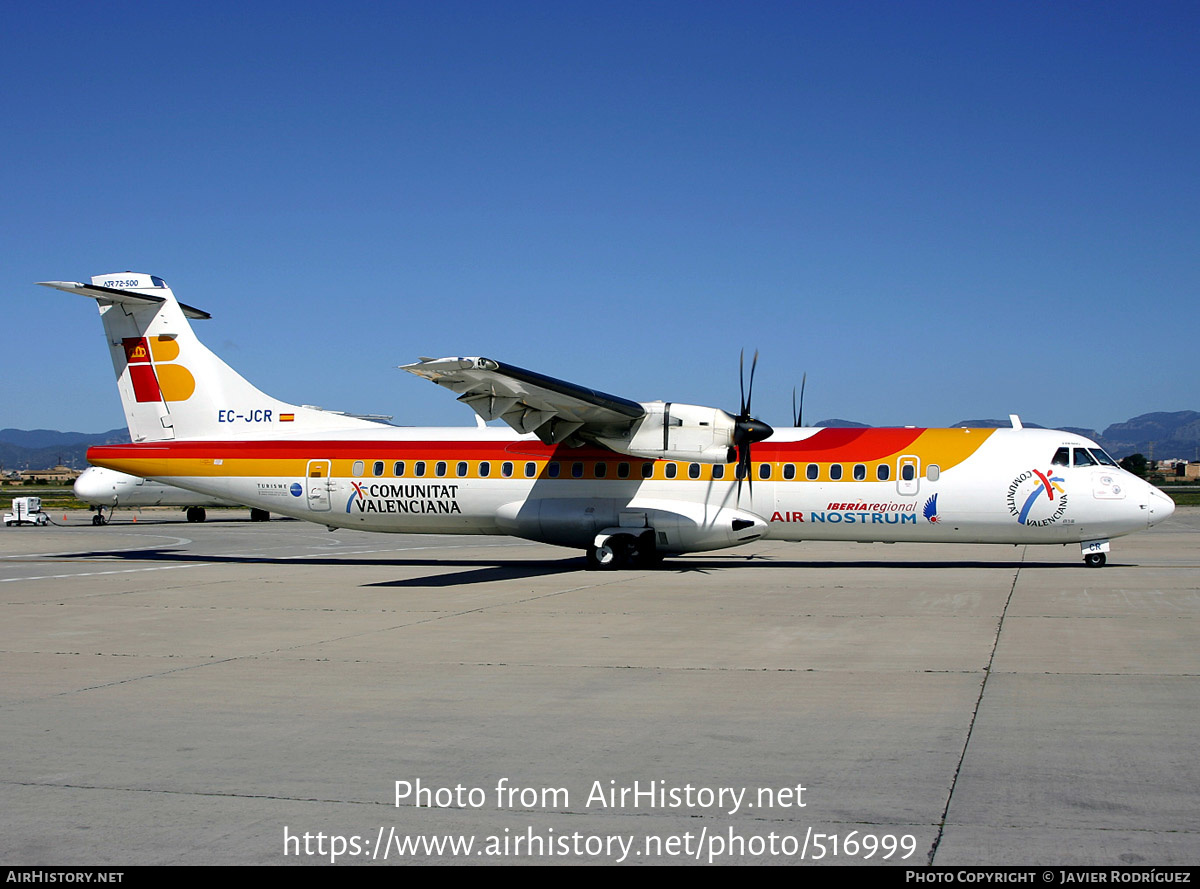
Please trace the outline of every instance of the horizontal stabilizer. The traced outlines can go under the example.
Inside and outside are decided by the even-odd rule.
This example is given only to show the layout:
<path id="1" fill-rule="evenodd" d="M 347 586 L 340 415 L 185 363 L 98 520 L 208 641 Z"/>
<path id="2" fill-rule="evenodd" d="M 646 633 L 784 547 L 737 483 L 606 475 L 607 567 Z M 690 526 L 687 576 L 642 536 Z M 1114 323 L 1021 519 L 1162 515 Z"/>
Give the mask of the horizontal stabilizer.
<path id="1" fill-rule="evenodd" d="M 41 286 L 51 287 L 66 292 L 74 293 L 95 299 L 135 306 L 142 306 L 160 304 L 165 301 L 164 297 L 97 285 L 75 282 L 47 281 L 37 283 Z M 211 320 L 211 315 L 207 312 L 180 302 L 178 304 L 185 317 L 197 320 Z"/>

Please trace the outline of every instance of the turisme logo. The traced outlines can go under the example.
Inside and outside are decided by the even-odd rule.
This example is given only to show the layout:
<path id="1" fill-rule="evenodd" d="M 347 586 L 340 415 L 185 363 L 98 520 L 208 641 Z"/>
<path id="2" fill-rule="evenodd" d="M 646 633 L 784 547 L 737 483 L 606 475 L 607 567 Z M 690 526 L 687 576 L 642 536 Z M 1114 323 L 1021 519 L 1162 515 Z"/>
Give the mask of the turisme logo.
<path id="1" fill-rule="evenodd" d="M 1064 515 L 1068 505 L 1068 494 L 1060 484 L 1065 479 L 1053 475 L 1053 469 L 1044 473 L 1036 469 L 1031 469 L 1020 474 L 1009 486 L 1006 500 L 1008 510 L 1020 524 L 1035 527 L 1053 524 Z"/>

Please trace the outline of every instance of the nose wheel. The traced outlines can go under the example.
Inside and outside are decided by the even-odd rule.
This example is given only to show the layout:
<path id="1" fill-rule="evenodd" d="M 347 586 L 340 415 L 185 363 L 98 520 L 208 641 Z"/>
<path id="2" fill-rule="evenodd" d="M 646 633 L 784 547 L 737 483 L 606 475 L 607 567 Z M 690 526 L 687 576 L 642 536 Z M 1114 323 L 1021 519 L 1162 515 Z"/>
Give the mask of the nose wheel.
<path id="1" fill-rule="evenodd" d="M 1087 567 L 1096 568 L 1102 567 L 1106 564 L 1109 545 L 1109 539 L 1096 539 L 1081 542 L 1081 548 L 1084 562 Z"/>

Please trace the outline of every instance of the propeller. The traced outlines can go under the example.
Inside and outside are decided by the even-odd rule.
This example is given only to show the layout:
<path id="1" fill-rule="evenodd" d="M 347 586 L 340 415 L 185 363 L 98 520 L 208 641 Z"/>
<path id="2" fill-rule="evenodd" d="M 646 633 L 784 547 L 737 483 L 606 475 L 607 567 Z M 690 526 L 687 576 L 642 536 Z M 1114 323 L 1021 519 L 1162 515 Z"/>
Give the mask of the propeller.
<path id="1" fill-rule="evenodd" d="M 795 387 L 793 388 L 792 399 L 792 409 L 794 424 L 795 427 L 802 427 L 803 407 L 804 393 L 806 382 L 806 371 L 802 376 L 802 381 L 800 387 L 799 407 L 797 407 L 796 391 Z"/>
<path id="2" fill-rule="evenodd" d="M 740 493 L 743 479 L 748 480 L 752 498 L 751 445 L 769 437 L 774 431 L 769 425 L 753 417 L 751 413 L 751 403 L 754 378 L 758 357 L 758 350 L 753 356 L 749 382 L 746 387 L 744 373 L 744 348 L 739 358 L 739 383 L 741 402 L 739 413 L 735 419 L 733 445 L 736 451 L 737 463 L 736 474 L 738 485 L 738 500 L 740 504 Z"/>

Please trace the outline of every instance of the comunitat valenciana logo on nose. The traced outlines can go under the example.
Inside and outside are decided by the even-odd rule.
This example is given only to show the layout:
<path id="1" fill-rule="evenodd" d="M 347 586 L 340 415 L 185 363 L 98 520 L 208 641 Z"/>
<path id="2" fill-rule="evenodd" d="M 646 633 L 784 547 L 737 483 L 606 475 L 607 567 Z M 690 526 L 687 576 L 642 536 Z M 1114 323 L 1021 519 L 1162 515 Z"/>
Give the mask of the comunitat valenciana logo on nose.
<path id="1" fill-rule="evenodd" d="M 161 401 L 176 402 L 188 400 L 195 391 L 195 379 L 188 369 L 180 364 L 172 363 L 178 358 L 180 351 L 179 346 L 174 337 L 155 336 L 126 338 L 122 341 L 125 352 L 128 370 L 136 401 L 140 403 Z"/>
<path id="2" fill-rule="evenodd" d="M 1034 527 L 1052 524 L 1064 516 L 1068 503 L 1068 495 L 1060 483 L 1064 482 L 1063 478 L 1053 475 L 1053 469 L 1044 473 L 1036 469 L 1030 469 L 1018 475 L 1009 486 L 1007 492 L 1007 508 L 1020 524 Z"/>

